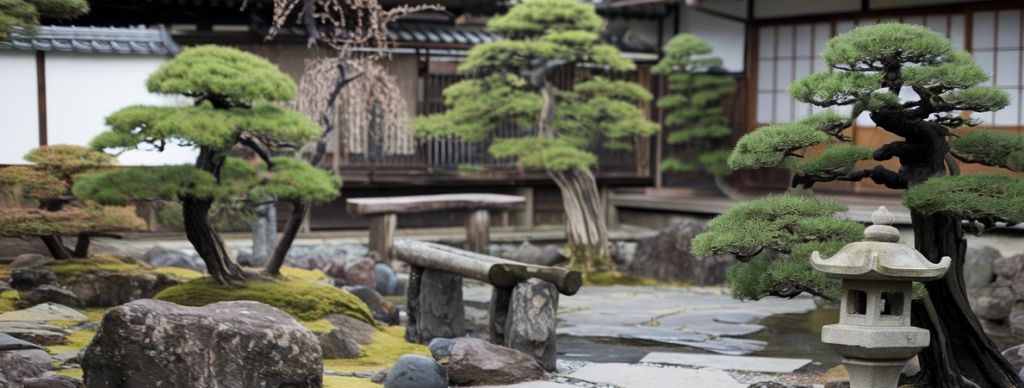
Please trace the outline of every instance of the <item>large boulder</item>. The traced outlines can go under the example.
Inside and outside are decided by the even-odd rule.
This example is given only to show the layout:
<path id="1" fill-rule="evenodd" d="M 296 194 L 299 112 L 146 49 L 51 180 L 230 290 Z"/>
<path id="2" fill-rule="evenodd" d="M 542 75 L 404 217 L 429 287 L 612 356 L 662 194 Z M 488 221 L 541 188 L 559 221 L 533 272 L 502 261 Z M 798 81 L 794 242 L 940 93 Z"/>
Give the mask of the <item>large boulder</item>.
<path id="1" fill-rule="evenodd" d="M 448 388 L 449 384 L 447 374 L 444 368 L 432 359 L 427 357 L 416 355 L 405 355 L 400 358 L 388 372 L 384 384 L 384 388 Z"/>
<path id="2" fill-rule="evenodd" d="M 690 253 L 691 241 L 695 236 L 705 231 L 705 224 L 698 221 L 687 221 L 662 230 L 655 236 L 643 239 L 638 241 L 634 257 L 624 271 L 630 274 L 658 279 L 688 282 L 697 285 L 715 285 L 724 283 L 726 269 L 736 260 L 730 255 L 717 255 L 701 259 Z"/>
<path id="3" fill-rule="evenodd" d="M 248 301 L 219 302 L 202 307 L 189 307 L 144 298 L 109 310 L 81 361 L 86 383 L 89 388 L 138 387 L 268 387 L 322 387 L 322 361 L 320 348 L 316 336 L 286 313 L 263 303 Z"/>
<path id="4" fill-rule="evenodd" d="M 438 360 L 447 363 L 447 370 L 450 383 L 456 385 L 502 385 L 513 384 L 526 381 L 539 380 L 545 378 L 545 371 L 532 357 L 517 350 L 497 345 L 475 338 L 462 337 L 444 341 L 431 342 L 432 355 Z"/>
<path id="5" fill-rule="evenodd" d="M 7 384 L 16 388 L 25 380 L 41 376 L 50 370 L 52 361 L 49 355 L 41 346 L 0 333 L 0 370 L 0 386 Z"/>

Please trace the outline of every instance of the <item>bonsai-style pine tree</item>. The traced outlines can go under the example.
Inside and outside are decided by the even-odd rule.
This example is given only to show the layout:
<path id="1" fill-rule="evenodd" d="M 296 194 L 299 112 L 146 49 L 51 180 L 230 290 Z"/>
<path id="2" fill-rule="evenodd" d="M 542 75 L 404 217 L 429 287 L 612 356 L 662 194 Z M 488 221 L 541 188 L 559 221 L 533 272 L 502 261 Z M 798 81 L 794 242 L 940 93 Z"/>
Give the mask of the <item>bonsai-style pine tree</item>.
<path id="1" fill-rule="evenodd" d="M 0 187 L 29 205 L 28 207 L 0 208 L 0 237 L 21 237 L 32 236 L 41 238 L 50 253 L 55 259 L 82 258 L 87 257 L 91 238 L 96 236 L 119 237 L 109 232 L 144 229 L 145 223 L 135 213 L 132 207 L 100 206 L 93 203 L 79 201 L 70 193 L 73 182 L 79 174 L 110 168 L 116 164 L 116 160 L 106 154 L 83 147 L 67 145 L 51 145 L 33 149 L 24 158 L 33 164 L 26 166 L 13 166 L 0 169 Z M 62 241 L 62 236 L 77 236 L 75 249 L 68 248 Z"/>
<path id="2" fill-rule="evenodd" d="M 852 106 L 848 115 L 827 111 L 796 122 L 765 126 L 742 137 L 728 160 L 732 169 L 784 166 L 793 172 L 792 186 L 810 187 L 816 182 L 840 180 L 856 181 L 868 178 L 891 189 L 905 190 L 903 203 L 911 210 L 915 247 L 934 263 L 949 255 L 954 263 L 943 279 L 924 283 L 928 296 L 914 303 L 914 324 L 932 330 L 931 346 L 919 355 L 928 386 L 943 387 L 979 386 L 984 387 L 1019 387 L 1024 385 L 982 330 L 967 301 L 963 276 L 966 245 L 963 231 L 1024 221 L 1024 181 L 1007 176 L 991 174 L 959 175 L 958 162 L 979 163 L 1019 171 L 1024 167 L 1024 140 L 1019 135 L 974 129 L 980 122 L 967 113 L 999 110 L 1008 104 L 1008 96 L 997 88 L 981 85 L 990 78 L 967 53 L 954 47 L 947 38 L 917 25 L 885 24 L 855 29 L 832 39 L 822 55 L 830 70 L 809 75 L 791 85 L 790 94 L 801 101 L 823 107 Z M 769 247 L 789 254 L 756 259 L 753 267 L 736 273 L 747 285 L 739 286 L 766 289 L 743 291 L 744 296 L 773 292 L 767 288 L 814 278 L 807 273 L 810 247 L 829 253 L 855 237 L 850 233 L 823 234 L 821 230 L 836 231 L 847 229 L 824 212 L 812 218 L 791 218 L 809 209 L 819 208 L 826 203 L 807 199 L 805 205 L 789 206 L 793 198 L 775 197 L 740 205 L 716 219 L 694 245 L 695 253 L 733 252 L 745 255 Z M 881 130 L 900 138 L 873 150 L 854 145 L 842 131 L 864 112 Z M 896 171 L 868 162 L 897 160 Z M 782 266 L 800 269 L 801 275 L 787 279 Z"/>
<path id="3" fill-rule="evenodd" d="M 494 139 L 488 151 L 495 157 L 515 157 L 522 166 L 545 169 L 561 191 L 565 213 L 569 256 L 573 267 L 588 271 L 612 270 L 608 249 L 607 225 L 595 179 L 590 169 L 598 160 L 591 150 L 599 146 L 617 149 L 629 149 L 635 136 L 657 133 L 658 125 L 646 119 L 638 104 L 653 97 L 638 84 L 595 77 L 576 83 L 572 90 L 557 92 L 550 75 L 560 66 L 574 67 L 582 62 L 614 70 L 632 70 L 636 65 L 621 56 L 617 48 L 600 42 L 598 35 L 605 25 L 593 5 L 577 0 L 526 0 L 511 8 L 507 14 L 492 18 L 487 25 L 488 29 L 507 38 L 474 46 L 458 69 L 464 73 L 486 74 L 483 78 L 465 80 L 452 85 L 444 91 L 447 112 L 419 118 L 416 123 L 417 130 L 427 136 L 455 135 L 468 141 L 482 141 L 502 123 L 513 122 L 521 128 L 521 137 Z"/>
<path id="4" fill-rule="evenodd" d="M 295 146 L 316 138 L 320 132 L 316 124 L 297 112 L 272 104 L 293 98 L 296 87 L 292 80 L 274 65 L 259 57 L 233 48 L 213 46 L 197 46 L 183 51 L 149 77 L 147 87 L 150 92 L 183 95 L 194 99 L 195 105 L 177 107 L 155 106 L 131 106 L 118 111 L 106 118 L 110 129 L 93 139 L 92 148 L 122 150 L 148 147 L 160 152 L 168 142 L 189 145 L 199 150 L 195 166 L 174 166 L 124 169 L 87 176 L 74 189 L 78 195 L 106 203 L 121 203 L 128 200 L 175 199 L 181 202 L 186 235 L 204 261 L 211 276 L 222 285 L 249 277 L 229 255 L 221 238 L 210 223 L 209 212 L 217 197 L 231 197 L 240 193 L 253 198 L 288 200 L 326 201 L 336 196 L 341 181 L 305 162 L 284 156 L 274 156 L 274 150 Z M 249 148 L 261 159 L 265 170 L 247 185 L 243 166 L 227 157 L 228 151 L 237 146 Z M 281 263 L 271 261 L 265 272 L 277 275 Z"/>
<path id="5" fill-rule="evenodd" d="M 15 27 L 23 28 L 22 32 L 32 33 L 39 24 L 42 17 L 51 18 L 71 18 L 80 16 L 88 13 L 89 9 L 88 3 L 84 0 L 0 0 L 0 40 L 6 40 Z"/>
<path id="6" fill-rule="evenodd" d="M 723 71 L 721 58 L 711 56 L 712 48 L 696 35 L 685 33 L 674 37 L 665 45 L 663 58 L 651 69 L 652 73 L 667 77 L 668 94 L 658 99 L 657 106 L 666 111 L 663 124 L 670 130 L 666 139 L 668 144 L 676 146 L 685 150 L 685 157 L 669 156 L 662 161 L 661 168 L 663 172 L 689 173 L 702 171 L 710 175 L 723 193 L 729 195 L 734 192 L 724 179 L 731 173 L 726 163 L 729 154 L 728 141 L 732 132 L 721 101 L 734 92 L 736 86 L 734 79 Z"/>

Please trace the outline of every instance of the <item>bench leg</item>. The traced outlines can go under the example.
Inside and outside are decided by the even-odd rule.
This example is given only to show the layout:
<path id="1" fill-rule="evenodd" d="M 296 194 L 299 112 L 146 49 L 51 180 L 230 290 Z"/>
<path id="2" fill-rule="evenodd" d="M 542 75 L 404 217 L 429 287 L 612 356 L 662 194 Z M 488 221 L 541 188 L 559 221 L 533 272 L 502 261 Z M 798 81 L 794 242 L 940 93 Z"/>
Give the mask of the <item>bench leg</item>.
<path id="1" fill-rule="evenodd" d="M 393 244 L 397 221 L 397 215 L 393 213 L 373 215 L 370 225 L 368 251 L 375 252 L 380 256 L 380 260 L 385 263 L 390 263 Z"/>
<path id="2" fill-rule="evenodd" d="M 505 346 L 505 327 L 509 310 L 509 305 L 513 291 L 513 287 L 502 287 L 494 286 L 492 291 L 489 314 L 489 336 L 492 343 Z"/>
<path id="3" fill-rule="evenodd" d="M 556 335 L 558 292 L 557 288 L 551 283 L 534 278 L 521 282 L 515 286 L 510 299 L 504 332 L 505 340 L 505 346 L 522 351 L 536 359 L 546 370 L 554 371 L 556 367 Z"/>
<path id="4" fill-rule="evenodd" d="M 464 282 L 461 276 L 449 274 L 445 272 L 428 269 L 423 269 L 419 282 L 419 291 L 417 296 L 415 324 L 415 333 L 411 336 L 407 333 L 407 341 L 427 344 L 434 338 L 453 338 L 465 335 L 465 318 L 462 287 Z M 410 323 L 413 315 L 410 314 Z"/>
<path id="5" fill-rule="evenodd" d="M 405 336 L 407 342 L 418 342 L 418 338 L 417 324 L 419 312 L 419 303 L 420 287 L 424 269 L 417 266 L 410 266 L 409 273 L 409 277 L 407 287 L 407 300 L 406 304 L 407 314 L 407 326 Z"/>
<path id="6" fill-rule="evenodd" d="M 484 209 L 473 210 L 468 219 L 466 227 L 466 249 L 473 252 L 487 254 L 489 243 L 489 232 L 490 218 L 488 210 Z"/>

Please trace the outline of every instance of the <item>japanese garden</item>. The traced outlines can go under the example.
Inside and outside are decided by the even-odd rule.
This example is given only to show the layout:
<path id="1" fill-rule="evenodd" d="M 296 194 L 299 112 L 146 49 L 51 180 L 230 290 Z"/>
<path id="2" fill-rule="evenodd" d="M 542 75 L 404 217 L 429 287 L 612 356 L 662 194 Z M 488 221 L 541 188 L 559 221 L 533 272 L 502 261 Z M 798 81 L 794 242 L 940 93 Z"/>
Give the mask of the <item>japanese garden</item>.
<path id="1" fill-rule="evenodd" d="M 1024 387 L 1024 5 L 1017 1 L 879 1 L 802 3 L 780 0 L 516 0 L 512 1 L 252 0 L 233 1 L 0 0 L 0 343 L 0 388 L 266 387 L 271 388 L 576 388 Z"/>

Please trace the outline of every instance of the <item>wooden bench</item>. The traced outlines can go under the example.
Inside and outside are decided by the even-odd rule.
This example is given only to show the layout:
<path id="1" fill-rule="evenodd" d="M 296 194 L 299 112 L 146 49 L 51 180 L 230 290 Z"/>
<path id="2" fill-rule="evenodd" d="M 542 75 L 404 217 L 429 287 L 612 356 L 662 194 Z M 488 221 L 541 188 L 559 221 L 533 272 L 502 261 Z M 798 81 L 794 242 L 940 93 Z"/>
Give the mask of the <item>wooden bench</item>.
<path id="1" fill-rule="evenodd" d="M 470 211 L 466 226 L 466 248 L 472 251 L 486 253 L 489 242 L 490 209 L 505 211 L 523 206 L 527 200 L 521 196 L 480 193 L 457 194 L 351 198 L 347 200 L 346 207 L 349 213 L 356 216 L 371 216 L 368 250 L 378 253 L 384 261 L 390 261 L 398 214 L 418 213 L 451 210 Z"/>
<path id="2" fill-rule="evenodd" d="M 489 334 L 491 342 L 519 350 L 532 356 L 548 370 L 554 370 L 556 357 L 556 340 L 557 306 L 559 293 L 573 296 L 582 285 L 582 273 L 561 268 L 531 265 L 433 243 L 401 239 L 394 242 L 393 250 L 395 258 L 410 264 L 407 305 L 408 314 L 407 341 L 419 343 L 428 343 L 435 338 L 453 338 L 465 335 L 463 293 L 463 278 L 470 278 L 493 285 L 489 314 Z"/>

